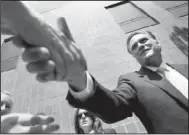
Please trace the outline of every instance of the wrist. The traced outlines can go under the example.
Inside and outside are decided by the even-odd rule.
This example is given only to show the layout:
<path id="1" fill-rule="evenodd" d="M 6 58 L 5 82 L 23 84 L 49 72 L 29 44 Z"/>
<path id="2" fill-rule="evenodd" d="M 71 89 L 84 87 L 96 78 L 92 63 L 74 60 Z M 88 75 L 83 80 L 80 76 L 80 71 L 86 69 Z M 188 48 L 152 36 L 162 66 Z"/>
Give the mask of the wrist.
<path id="1" fill-rule="evenodd" d="M 87 76 L 85 71 L 84 73 L 79 76 L 73 78 L 68 81 L 68 84 L 72 87 L 78 92 L 83 90 L 86 89 L 87 83 Z"/>

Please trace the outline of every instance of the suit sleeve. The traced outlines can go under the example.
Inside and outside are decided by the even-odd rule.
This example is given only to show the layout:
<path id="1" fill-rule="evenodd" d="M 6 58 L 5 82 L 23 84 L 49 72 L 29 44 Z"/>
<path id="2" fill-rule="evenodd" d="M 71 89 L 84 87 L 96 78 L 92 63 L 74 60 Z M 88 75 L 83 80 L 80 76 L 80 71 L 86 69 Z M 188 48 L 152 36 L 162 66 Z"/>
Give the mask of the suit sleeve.
<path id="1" fill-rule="evenodd" d="M 87 110 L 93 113 L 107 123 L 113 123 L 122 120 L 127 117 L 131 117 L 132 115 L 133 110 L 136 103 L 136 92 L 130 80 L 126 79 L 126 77 L 122 76 L 119 77 L 117 88 L 113 90 L 110 90 L 104 87 L 99 83 L 91 76 L 94 84 L 94 91 L 88 96 L 84 96 L 86 98 L 82 98 L 82 96 L 77 96 L 80 94 L 74 94 L 70 92 L 68 92 L 67 99 L 69 104 L 77 108 L 82 108 Z M 82 94 L 83 96 L 83 91 L 82 90 Z"/>

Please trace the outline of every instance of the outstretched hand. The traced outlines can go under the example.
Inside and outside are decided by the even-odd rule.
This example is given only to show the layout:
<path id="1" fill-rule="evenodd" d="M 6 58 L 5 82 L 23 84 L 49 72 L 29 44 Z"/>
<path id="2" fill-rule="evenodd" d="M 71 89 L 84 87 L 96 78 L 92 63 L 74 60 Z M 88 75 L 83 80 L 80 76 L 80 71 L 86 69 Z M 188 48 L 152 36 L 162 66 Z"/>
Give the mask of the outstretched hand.
<path id="1" fill-rule="evenodd" d="M 37 73 L 37 80 L 43 82 L 56 80 L 57 81 L 65 81 L 79 89 L 84 89 L 86 85 L 86 76 L 85 72 L 87 69 L 87 64 L 84 56 L 81 50 L 77 47 L 64 18 L 59 18 L 57 22 L 59 30 L 54 29 L 52 26 L 47 23 L 41 18 L 39 14 L 32 10 L 29 6 L 24 3 L 20 1 L 15 1 L 9 2 L 3 1 L 1 5 L 1 11 L 2 17 L 8 21 L 16 36 L 13 41 L 17 46 L 25 48 L 25 50 L 22 56 L 24 61 L 28 63 L 27 66 L 27 70 L 32 73 Z"/>
<path id="2" fill-rule="evenodd" d="M 49 116 L 39 115 L 34 115 L 27 113 L 12 113 L 8 114 L 1 116 L 1 133 L 50 133 L 55 131 L 59 129 L 59 125 L 57 124 L 52 124 L 54 120 L 54 118 Z"/>

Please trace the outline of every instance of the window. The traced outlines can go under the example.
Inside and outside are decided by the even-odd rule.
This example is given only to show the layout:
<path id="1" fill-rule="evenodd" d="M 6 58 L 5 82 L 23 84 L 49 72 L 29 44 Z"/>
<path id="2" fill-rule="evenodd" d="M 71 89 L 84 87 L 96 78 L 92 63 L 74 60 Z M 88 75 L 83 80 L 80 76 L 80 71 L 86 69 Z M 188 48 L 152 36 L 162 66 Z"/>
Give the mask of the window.
<path id="1" fill-rule="evenodd" d="M 169 12 L 173 14 L 176 18 L 180 18 L 188 15 L 188 1 L 155 1 L 153 2 Z"/>
<path id="2" fill-rule="evenodd" d="M 11 40 L 11 36 L 10 38 L 5 39 L 1 46 L 1 72 L 7 71 L 13 69 L 15 69 L 17 65 L 18 61 L 18 59 L 21 53 L 21 49 L 18 48 L 14 46 Z"/>
<path id="3" fill-rule="evenodd" d="M 132 3 L 131 2 L 127 2 L 123 1 L 125 2 L 121 2 L 105 7 L 111 14 L 114 18 L 114 19 L 120 26 L 124 31 L 126 33 L 128 33 L 137 30 L 154 25 L 158 24 L 158 21 L 151 17 L 146 13 L 137 7 Z"/>

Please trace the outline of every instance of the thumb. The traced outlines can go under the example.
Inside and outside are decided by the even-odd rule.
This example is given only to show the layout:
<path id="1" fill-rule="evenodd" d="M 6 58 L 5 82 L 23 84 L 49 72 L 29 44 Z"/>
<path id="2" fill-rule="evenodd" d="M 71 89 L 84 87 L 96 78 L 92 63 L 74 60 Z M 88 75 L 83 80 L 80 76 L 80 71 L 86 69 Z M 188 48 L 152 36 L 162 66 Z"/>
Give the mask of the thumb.
<path id="1" fill-rule="evenodd" d="M 59 19 L 58 17 L 57 24 L 59 29 L 64 33 L 67 38 L 73 42 L 75 42 L 71 33 L 69 29 L 65 18 L 64 17 L 60 17 Z"/>

